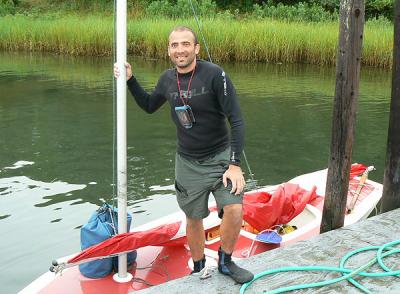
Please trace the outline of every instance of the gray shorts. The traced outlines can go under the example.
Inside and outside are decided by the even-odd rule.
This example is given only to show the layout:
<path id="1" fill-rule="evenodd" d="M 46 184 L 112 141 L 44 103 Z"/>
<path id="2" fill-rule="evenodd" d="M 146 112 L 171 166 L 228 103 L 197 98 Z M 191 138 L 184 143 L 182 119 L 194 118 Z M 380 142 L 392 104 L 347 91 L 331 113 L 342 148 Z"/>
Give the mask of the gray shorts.
<path id="1" fill-rule="evenodd" d="M 187 217 L 194 219 L 202 219 L 208 216 L 210 212 L 208 208 L 208 204 L 209 194 L 212 193 L 216 201 L 219 214 L 222 215 L 223 208 L 227 205 L 234 204 L 242 204 L 243 194 L 239 195 L 231 194 L 232 184 L 228 181 L 228 187 L 225 188 L 222 182 L 223 173 L 228 169 L 230 152 L 229 148 L 219 153 L 213 157 L 203 161 L 190 160 L 182 156 L 177 153 L 175 161 L 175 187 L 179 206 L 183 210 Z"/>

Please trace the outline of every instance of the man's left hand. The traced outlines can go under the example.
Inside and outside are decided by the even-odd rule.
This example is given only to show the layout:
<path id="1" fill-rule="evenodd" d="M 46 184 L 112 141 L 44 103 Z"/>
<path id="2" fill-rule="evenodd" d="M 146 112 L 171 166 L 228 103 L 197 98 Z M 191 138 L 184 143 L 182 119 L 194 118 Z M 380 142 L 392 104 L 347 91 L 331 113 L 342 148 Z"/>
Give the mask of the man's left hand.
<path id="1" fill-rule="evenodd" d="M 232 184 L 232 188 L 230 192 L 231 193 L 236 195 L 240 195 L 242 191 L 243 191 L 245 186 L 245 182 L 243 174 L 241 168 L 238 166 L 233 165 L 229 165 L 229 167 L 227 171 L 223 174 L 223 181 L 224 187 L 227 187 L 228 183 L 228 179 L 230 180 Z"/>

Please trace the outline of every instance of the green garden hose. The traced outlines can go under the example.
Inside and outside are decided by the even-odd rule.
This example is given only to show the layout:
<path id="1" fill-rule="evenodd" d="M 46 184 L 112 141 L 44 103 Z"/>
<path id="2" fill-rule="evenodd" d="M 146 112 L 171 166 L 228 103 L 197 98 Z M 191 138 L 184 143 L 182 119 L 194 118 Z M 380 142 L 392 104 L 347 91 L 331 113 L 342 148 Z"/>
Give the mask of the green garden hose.
<path id="1" fill-rule="evenodd" d="M 355 276 L 374 277 L 400 276 L 400 270 L 393 271 L 386 266 L 383 262 L 383 258 L 393 254 L 400 253 L 400 248 L 393 248 L 400 243 L 400 239 L 380 246 L 371 246 L 360 248 L 349 253 L 342 258 L 339 267 L 314 266 L 294 267 L 284 267 L 265 271 L 256 275 L 253 280 L 247 283 L 243 284 L 240 290 L 240 294 L 244 293 L 247 288 L 256 280 L 268 275 L 285 272 L 296 271 L 329 271 L 340 272 L 343 276 L 336 278 L 319 282 L 282 287 L 277 289 L 266 291 L 264 293 L 274 294 L 287 292 L 295 290 L 318 287 L 329 285 L 345 280 L 347 280 L 353 285 L 365 293 L 373 293 L 352 278 Z M 355 269 L 349 269 L 345 268 L 346 262 L 353 256 L 360 253 L 373 250 L 376 250 L 377 252 L 375 257 L 365 264 Z M 376 263 L 378 263 L 385 272 L 373 273 L 366 272 L 364 271 Z"/>

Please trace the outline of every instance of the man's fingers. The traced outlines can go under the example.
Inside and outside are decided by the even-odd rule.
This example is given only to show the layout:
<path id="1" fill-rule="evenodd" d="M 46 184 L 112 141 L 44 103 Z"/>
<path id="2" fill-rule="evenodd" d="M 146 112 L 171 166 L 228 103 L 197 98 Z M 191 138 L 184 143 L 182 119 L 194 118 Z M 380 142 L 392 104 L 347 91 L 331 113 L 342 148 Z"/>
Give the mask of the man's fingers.
<path id="1" fill-rule="evenodd" d="M 236 192 L 237 190 L 237 181 L 235 180 L 231 180 L 232 186 L 232 188 L 230 192 L 232 194 Z"/>
<path id="2" fill-rule="evenodd" d="M 244 185 L 243 180 L 240 180 L 240 186 L 239 184 L 238 188 L 236 192 L 236 195 L 240 195 L 243 191 L 244 189 Z"/>
<path id="3" fill-rule="evenodd" d="M 241 179 L 238 179 L 237 182 L 237 187 L 235 195 L 240 195 L 240 194 L 242 190 L 242 186 Z"/>
<path id="4" fill-rule="evenodd" d="M 227 186 L 227 177 L 224 173 L 223 175 L 223 179 L 222 179 L 224 187 L 226 188 Z"/>
<path id="5" fill-rule="evenodd" d="M 115 63 L 114 66 L 114 77 L 117 78 L 121 75 L 120 74 L 119 69 L 117 63 Z"/>
<path id="6" fill-rule="evenodd" d="M 233 181 L 231 182 L 236 184 L 232 186 L 235 186 L 235 190 L 234 187 L 232 188 L 231 193 L 235 192 L 235 195 L 240 195 L 243 191 L 245 186 L 245 182 L 243 177 L 241 178 L 235 180 L 237 181 Z"/>
<path id="7" fill-rule="evenodd" d="M 238 170 L 234 168 L 229 168 L 223 175 L 222 179 L 225 188 L 228 187 L 228 180 L 230 180 L 232 185 L 230 192 L 231 194 L 240 195 L 244 190 L 245 184 L 246 184 L 242 173 L 240 169 Z"/>
<path id="8" fill-rule="evenodd" d="M 128 63 L 126 63 L 124 64 L 127 72 L 127 79 L 128 81 L 131 76 L 131 65 Z M 119 71 L 118 64 L 116 63 L 114 63 L 114 74 L 115 78 L 119 78 L 120 74 L 120 69 Z"/>

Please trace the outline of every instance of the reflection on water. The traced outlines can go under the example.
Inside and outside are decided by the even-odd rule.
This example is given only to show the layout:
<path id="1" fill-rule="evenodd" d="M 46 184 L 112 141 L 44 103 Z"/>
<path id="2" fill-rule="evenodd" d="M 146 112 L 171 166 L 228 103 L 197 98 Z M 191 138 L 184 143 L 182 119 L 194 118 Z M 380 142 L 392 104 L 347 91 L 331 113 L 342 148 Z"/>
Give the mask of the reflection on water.
<path id="1" fill-rule="evenodd" d="M 16 292 L 40 273 L 46 271 L 52 259 L 75 252 L 79 247 L 79 228 L 103 200 L 111 202 L 115 192 L 113 148 L 114 124 L 112 60 L 108 58 L 86 58 L 24 54 L 0 53 L 0 224 L 1 243 L 0 281 L 6 294 Z M 224 68 L 236 86 L 246 125 L 246 154 L 258 185 L 278 184 L 300 174 L 327 167 L 330 142 L 332 104 L 336 69 L 305 65 L 246 64 L 223 64 Z M 140 110 L 132 99 L 128 99 L 128 207 L 134 215 L 133 224 L 137 225 L 177 210 L 173 186 L 175 147 L 175 129 L 169 117 L 168 105 L 163 106 L 156 114 L 149 115 Z M 382 182 L 390 95 L 390 72 L 380 69 L 362 68 L 353 161 L 377 166 L 377 171 L 370 177 Z M 162 72 L 171 65 L 165 62 L 130 57 L 135 74 L 146 89 L 151 90 Z"/>
<path id="2" fill-rule="evenodd" d="M 82 185 L 70 184 L 63 182 L 58 181 L 49 183 L 44 182 L 40 181 L 36 181 L 24 176 L 14 176 L 16 177 L 4 178 L 0 178 L 0 196 L 23 197 L 27 197 L 33 194 L 40 199 L 50 199 L 54 196 L 61 194 L 67 196 L 70 191 L 80 190 L 84 189 L 87 185 Z M 41 207 L 49 205 L 47 201 L 44 203 L 38 203 L 34 206 Z"/>
<path id="3" fill-rule="evenodd" d="M 34 162 L 26 161 L 19 161 L 15 163 L 14 162 L 13 166 L 8 167 L 4 167 L 4 169 L 15 169 L 20 168 L 26 165 L 30 165 L 34 164 Z"/>

